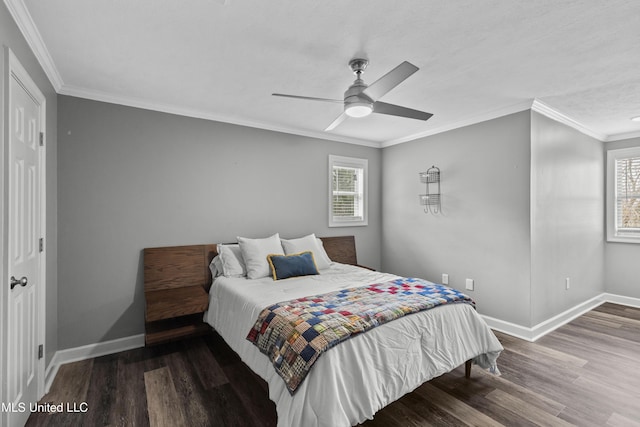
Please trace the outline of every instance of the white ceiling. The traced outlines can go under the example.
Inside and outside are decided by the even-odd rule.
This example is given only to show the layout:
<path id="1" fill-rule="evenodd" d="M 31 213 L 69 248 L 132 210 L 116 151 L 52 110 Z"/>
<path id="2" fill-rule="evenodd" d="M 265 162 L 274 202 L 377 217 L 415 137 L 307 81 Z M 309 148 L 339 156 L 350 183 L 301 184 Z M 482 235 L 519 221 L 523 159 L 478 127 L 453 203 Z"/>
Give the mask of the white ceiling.
<path id="1" fill-rule="evenodd" d="M 393 1 L 385 0 L 189 0 L 4 0 L 59 93 L 310 136 L 376 146 L 387 146 L 532 107 L 605 141 L 640 136 L 640 123 L 629 120 L 640 113 L 640 0 L 518 0 Z M 421 69 L 381 99 L 386 102 L 434 113 L 427 122 L 374 114 L 362 119 L 349 119 L 330 132 L 322 131 L 342 112 L 342 105 L 273 97 L 272 92 L 339 99 L 355 78 L 346 63 L 356 56 L 371 60 L 363 79 L 370 84 L 406 59 Z"/>

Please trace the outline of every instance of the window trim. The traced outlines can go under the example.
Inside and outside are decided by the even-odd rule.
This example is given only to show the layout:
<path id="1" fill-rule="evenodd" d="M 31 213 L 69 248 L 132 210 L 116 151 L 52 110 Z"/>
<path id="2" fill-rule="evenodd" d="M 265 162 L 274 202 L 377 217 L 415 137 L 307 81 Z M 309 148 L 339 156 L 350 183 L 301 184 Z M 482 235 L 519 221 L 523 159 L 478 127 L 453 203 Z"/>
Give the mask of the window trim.
<path id="1" fill-rule="evenodd" d="M 632 157 L 640 157 L 640 146 L 634 147 L 607 150 L 606 179 L 606 238 L 608 242 L 636 243 L 640 244 L 640 234 L 634 235 L 625 234 L 618 231 L 616 225 L 617 212 L 616 195 L 616 160 Z"/>
<path id="2" fill-rule="evenodd" d="M 368 159 L 329 155 L 328 162 L 328 218 L 329 227 L 368 226 Z M 363 173 L 363 177 L 362 181 L 363 187 L 362 191 L 363 211 L 362 219 L 347 218 L 337 219 L 333 214 L 333 171 L 334 167 L 342 167 L 362 169 Z"/>

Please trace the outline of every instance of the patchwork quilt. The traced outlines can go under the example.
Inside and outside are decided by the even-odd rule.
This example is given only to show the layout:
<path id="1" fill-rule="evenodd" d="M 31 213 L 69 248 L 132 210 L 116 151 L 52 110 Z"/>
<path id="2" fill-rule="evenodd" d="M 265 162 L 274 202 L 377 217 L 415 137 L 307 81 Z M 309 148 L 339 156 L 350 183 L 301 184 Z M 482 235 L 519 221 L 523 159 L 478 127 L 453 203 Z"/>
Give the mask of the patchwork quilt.
<path id="1" fill-rule="evenodd" d="M 283 379 L 292 395 L 306 377 L 314 363 L 322 353 L 341 342 L 353 336 L 403 316 L 432 308 L 443 304 L 460 303 L 476 304 L 470 297 L 452 288 L 415 278 L 400 278 L 388 282 L 341 290 L 319 295 L 305 297 L 278 303 L 264 309 L 258 317 L 247 338 L 269 357 L 278 373 Z"/>

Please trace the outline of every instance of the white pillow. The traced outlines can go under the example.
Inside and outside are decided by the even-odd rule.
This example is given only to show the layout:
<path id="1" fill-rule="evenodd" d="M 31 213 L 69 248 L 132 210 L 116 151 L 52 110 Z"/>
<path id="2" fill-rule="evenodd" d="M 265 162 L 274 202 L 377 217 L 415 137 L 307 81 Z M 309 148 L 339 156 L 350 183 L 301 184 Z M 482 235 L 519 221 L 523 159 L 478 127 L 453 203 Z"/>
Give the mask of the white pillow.
<path id="1" fill-rule="evenodd" d="M 332 262 L 325 251 L 320 239 L 316 238 L 315 234 L 310 234 L 310 235 L 295 239 L 281 239 L 281 243 L 286 255 L 296 254 L 301 252 L 310 251 L 313 253 L 317 268 L 321 270 L 329 268 Z"/>
<path id="2" fill-rule="evenodd" d="M 217 247 L 218 255 L 220 258 L 222 266 L 222 274 L 226 277 L 242 277 L 246 276 L 247 272 L 240 247 L 238 244 L 218 244 Z"/>
<path id="3" fill-rule="evenodd" d="M 219 254 L 212 259 L 212 260 L 209 266 L 212 276 L 213 279 L 223 274 L 223 268 L 221 260 Z"/>
<path id="4" fill-rule="evenodd" d="M 271 254 L 284 255 L 278 232 L 269 238 L 255 239 L 241 237 L 237 237 L 238 241 L 246 267 L 247 278 L 252 279 L 260 278 L 270 276 L 270 269 L 267 259 L 267 255 Z"/>

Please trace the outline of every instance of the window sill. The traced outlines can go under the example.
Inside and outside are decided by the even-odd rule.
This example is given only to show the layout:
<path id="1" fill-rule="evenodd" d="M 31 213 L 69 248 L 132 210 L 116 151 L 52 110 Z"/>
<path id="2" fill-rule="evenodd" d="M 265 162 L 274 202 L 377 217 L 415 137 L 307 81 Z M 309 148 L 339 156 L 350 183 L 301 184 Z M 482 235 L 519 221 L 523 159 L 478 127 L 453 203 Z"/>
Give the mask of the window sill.
<path id="1" fill-rule="evenodd" d="M 608 242 L 606 243 L 623 243 L 640 244 L 640 237 L 615 236 L 611 237 L 607 237 L 606 241 Z"/>
<path id="2" fill-rule="evenodd" d="M 330 228 L 337 227 L 351 227 L 362 226 L 366 226 L 369 224 L 366 222 L 359 221 L 357 222 L 353 221 L 355 222 L 331 222 L 329 225 Z"/>

